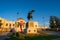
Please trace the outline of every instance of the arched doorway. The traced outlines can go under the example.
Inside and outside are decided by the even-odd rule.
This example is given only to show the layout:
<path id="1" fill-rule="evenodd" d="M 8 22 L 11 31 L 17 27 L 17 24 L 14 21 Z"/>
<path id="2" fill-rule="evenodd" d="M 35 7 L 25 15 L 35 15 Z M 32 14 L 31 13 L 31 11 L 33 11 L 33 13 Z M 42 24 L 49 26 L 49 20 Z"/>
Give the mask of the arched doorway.
<path id="1" fill-rule="evenodd" d="M 21 33 L 24 32 L 25 27 L 26 29 L 26 24 L 25 20 L 24 20 L 21 18 L 20 17 L 17 21 L 19 29 L 19 30 Z"/>

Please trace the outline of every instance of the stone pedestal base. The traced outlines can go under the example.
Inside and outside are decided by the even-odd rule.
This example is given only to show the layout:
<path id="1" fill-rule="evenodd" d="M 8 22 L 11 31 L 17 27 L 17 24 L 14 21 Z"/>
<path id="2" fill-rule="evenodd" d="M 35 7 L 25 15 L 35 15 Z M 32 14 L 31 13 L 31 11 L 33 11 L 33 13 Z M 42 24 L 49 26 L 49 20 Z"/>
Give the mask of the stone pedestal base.
<path id="1" fill-rule="evenodd" d="M 27 31 L 27 33 L 37 33 L 37 29 L 35 28 L 28 28 Z"/>

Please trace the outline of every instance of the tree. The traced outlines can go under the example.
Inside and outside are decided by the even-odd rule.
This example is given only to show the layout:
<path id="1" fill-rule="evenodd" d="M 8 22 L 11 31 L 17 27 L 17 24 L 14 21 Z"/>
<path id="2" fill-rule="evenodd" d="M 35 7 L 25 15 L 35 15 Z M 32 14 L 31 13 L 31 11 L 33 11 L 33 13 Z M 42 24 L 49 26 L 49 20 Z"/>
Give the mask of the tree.
<path id="1" fill-rule="evenodd" d="M 50 16 L 50 28 L 54 28 L 55 26 L 54 21 L 54 17 L 52 16 Z"/>
<path id="2" fill-rule="evenodd" d="M 50 16 L 50 28 L 60 28 L 60 19 L 56 16 Z"/>
<path id="3" fill-rule="evenodd" d="M 60 28 L 60 19 L 59 18 L 55 16 L 55 22 L 56 28 Z"/>
<path id="4" fill-rule="evenodd" d="M 51 30 L 55 30 L 58 31 L 60 27 L 60 19 L 56 16 L 50 16 L 50 28 L 54 28 Z"/>

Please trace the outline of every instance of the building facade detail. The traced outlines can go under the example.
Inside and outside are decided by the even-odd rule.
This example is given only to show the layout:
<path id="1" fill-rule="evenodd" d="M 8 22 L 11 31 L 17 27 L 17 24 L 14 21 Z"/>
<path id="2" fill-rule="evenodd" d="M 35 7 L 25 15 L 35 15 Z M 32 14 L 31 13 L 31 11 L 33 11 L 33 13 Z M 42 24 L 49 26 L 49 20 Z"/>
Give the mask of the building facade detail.
<path id="1" fill-rule="evenodd" d="M 26 33 L 37 33 L 38 29 L 44 29 L 48 27 L 45 27 L 44 26 L 42 27 L 42 26 L 39 26 L 39 23 L 38 22 L 32 21 L 30 20 L 28 21 L 28 24 L 25 21 L 24 19 L 20 18 L 16 20 L 16 22 L 13 21 L 9 21 L 3 18 L 0 18 L 0 31 L 9 31 L 14 28 L 15 31 L 17 32 L 25 32 L 26 31 Z M 28 25 L 28 27 L 27 26 Z M 27 25 L 26 25 L 27 24 Z"/>

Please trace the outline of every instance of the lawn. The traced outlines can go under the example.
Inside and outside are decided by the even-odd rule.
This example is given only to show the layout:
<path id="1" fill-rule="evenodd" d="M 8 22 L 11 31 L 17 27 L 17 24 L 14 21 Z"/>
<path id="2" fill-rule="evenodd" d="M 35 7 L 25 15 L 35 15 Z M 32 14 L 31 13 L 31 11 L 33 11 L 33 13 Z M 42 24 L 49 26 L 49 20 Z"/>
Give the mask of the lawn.
<path id="1" fill-rule="evenodd" d="M 5 39 L 8 40 L 51 40 L 56 38 L 60 38 L 60 36 L 54 35 L 43 34 L 45 33 L 41 34 L 43 35 L 39 34 L 19 34 L 18 33 L 11 35 L 10 38 Z"/>

